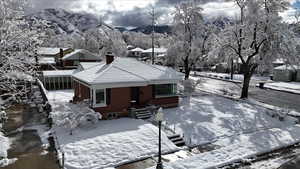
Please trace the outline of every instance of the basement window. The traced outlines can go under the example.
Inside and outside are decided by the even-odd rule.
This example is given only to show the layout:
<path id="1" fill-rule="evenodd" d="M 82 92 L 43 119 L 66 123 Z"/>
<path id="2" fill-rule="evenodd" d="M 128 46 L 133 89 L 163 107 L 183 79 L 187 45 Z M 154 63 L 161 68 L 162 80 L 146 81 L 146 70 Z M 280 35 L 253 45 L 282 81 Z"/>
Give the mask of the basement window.
<path id="1" fill-rule="evenodd" d="M 164 97 L 175 96 L 177 93 L 177 84 L 161 84 L 159 85 L 155 85 L 155 97 Z"/>

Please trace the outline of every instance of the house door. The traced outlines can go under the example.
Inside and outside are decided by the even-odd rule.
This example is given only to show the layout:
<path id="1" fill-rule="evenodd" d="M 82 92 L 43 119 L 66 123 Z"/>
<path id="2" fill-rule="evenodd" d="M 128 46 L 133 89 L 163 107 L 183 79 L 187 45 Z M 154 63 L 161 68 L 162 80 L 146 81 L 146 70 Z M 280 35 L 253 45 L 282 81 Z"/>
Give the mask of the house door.
<path id="1" fill-rule="evenodd" d="M 131 90 L 131 100 L 133 105 L 139 105 L 139 87 L 132 87 Z"/>

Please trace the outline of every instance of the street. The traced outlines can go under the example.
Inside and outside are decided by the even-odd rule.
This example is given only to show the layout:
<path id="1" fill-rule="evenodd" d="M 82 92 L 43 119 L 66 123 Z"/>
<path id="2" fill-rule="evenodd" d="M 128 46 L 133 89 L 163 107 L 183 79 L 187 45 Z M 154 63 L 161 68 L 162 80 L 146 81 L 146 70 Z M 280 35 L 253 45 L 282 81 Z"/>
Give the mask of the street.
<path id="1" fill-rule="evenodd" d="M 299 103 L 300 99 L 300 95 L 284 92 L 267 89 L 261 89 L 257 87 L 255 87 L 256 82 L 255 81 L 251 81 L 251 86 L 249 90 L 249 98 L 251 98 L 264 103 L 283 108 L 287 108 L 296 110 L 296 111 L 300 112 L 300 105 Z M 209 78 L 201 77 L 200 76 L 201 82 L 197 87 L 197 89 L 202 90 L 204 90 L 210 92 L 216 92 L 220 94 L 224 94 L 224 92 L 230 93 L 236 96 L 239 96 L 241 91 L 242 85 L 242 84 L 233 83 L 231 82 L 213 79 Z"/>

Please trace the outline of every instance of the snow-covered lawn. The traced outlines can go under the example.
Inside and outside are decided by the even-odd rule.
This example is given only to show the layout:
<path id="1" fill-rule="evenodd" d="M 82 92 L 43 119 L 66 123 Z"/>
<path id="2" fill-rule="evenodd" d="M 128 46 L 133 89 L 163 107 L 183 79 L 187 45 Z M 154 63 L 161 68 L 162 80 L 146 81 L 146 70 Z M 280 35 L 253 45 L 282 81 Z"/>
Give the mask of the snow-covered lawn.
<path id="1" fill-rule="evenodd" d="M 230 80 L 231 76 L 230 73 L 224 73 L 208 72 L 196 72 L 197 75 L 199 75 L 211 77 L 217 78 Z M 268 77 L 255 75 L 251 78 L 253 82 L 254 81 L 265 81 L 270 80 L 270 77 Z M 245 77 L 241 74 L 234 74 L 233 76 L 233 80 L 236 81 L 243 81 L 243 77 Z"/>
<path id="2" fill-rule="evenodd" d="M 267 152 L 300 142 L 300 125 L 294 125 L 296 126 L 291 126 L 260 131 L 249 134 L 239 135 L 219 140 L 214 144 L 222 147 L 222 148 L 207 152 L 199 154 L 183 160 L 179 160 L 174 162 L 168 163 L 164 163 L 164 168 L 169 169 L 200 169 L 221 167 L 222 166 L 251 157 L 253 157 L 258 154 L 261 154 Z"/>
<path id="3" fill-rule="evenodd" d="M 77 125 L 72 131 L 72 135 L 70 135 L 70 130 L 69 125 L 65 125 L 66 119 L 80 113 L 82 114 L 93 113 L 91 109 L 89 109 L 87 105 L 81 104 L 76 104 L 68 103 L 68 99 L 64 97 L 73 97 L 72 91 L 50 91 L 48 95 L 52 109 L 51 116 L 53 117 L 54 125 L 53 129 L 57 137 L 59 145 L 65 154 L 65 165 L 67 169 L 97 169 L 116 166 L 156 155 L 158 150 L 158 128 L 150 123 L 140 120 L 125 118 L 107 121 L 97 121 L 93 124 Z M 162 149 L 164 153 L 176 151 L 178 149 L 167 137 L 165 133 L 162 133 Z"/>
<path id="4" fill-rule="evenodd" d="M 288 126 L 294 124 L 295 120 L 294 118 L 286 117 L 285 121 L 282 122 L 275 118 L 270 117 L 274 112 L 265 108 L 244 102 L 240 102 L 216 96 L 204 95 L 203 96 L 193 97 L 187 97 L 182 99 L 179 107 L 170 109 L 164 109 L 167 123 L 171 129 L 175 127 L 176 132 L 183 133 L 188 144 L 194 145 L 198 145 L 206 143 L 210 143 L 224 137 L 230 137 L 237 134 L 249 133 L 261 130 L 269 129 L 271 128 Z"/>
<path id="5" fill-rule="evenodd" d="M 81 128 L 74 131 L 72 136 L 67 132 L 60 130 L 56 132 L 59 142 L 65 154 L 65 165 L 67 169 L 96 169 L 117 166 L 129 162 L 153 156 L 157 154 L 158 144 L 158 128 L 147 122 L 140 120 L 123 118 L 125 119 L 121 119 L 108 121 L 101 121 L 94 126 L 87 128 Z M 174 151 L 179 149 L 169 140 L 163 132 L 162 137 L 162 149 L 164 153 Z"/>
<path id="6" fill-rule="evenodd" d="M 300 94 L 300 82 L 276 82 L 272 83 L 267 83 L 263 86 L 266 88 L 277 90 L 290 92 Z"/>
<path id="7" fill-rule="evenodd" d="M 225 94 L 226 95 L 231 94 L 235 96 L 239 96 L 241 91 L 241 84 L 237 84 L 223 81 L 219 80 L 212 79 L 208 78 L 203 79 L 202 77 L 193 77 L 193 76 L 189 78 L 195 81 L 201 80 L 200 81 L 200 82 L 196 87 L 196 93 L 203 90 L 208 92 L 215 93 L 223 95 Z"/>

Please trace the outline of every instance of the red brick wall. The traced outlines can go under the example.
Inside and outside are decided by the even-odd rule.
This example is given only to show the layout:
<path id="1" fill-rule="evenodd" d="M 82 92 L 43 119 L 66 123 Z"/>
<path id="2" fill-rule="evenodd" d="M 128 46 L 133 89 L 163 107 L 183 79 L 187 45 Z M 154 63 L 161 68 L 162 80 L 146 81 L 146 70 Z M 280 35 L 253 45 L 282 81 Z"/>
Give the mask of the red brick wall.
<path id="1" fill-rule="evenodd" d="M 161 106 L 165 108 L 168 107 L 177 107 L 179 102 L 179 98 L 178 96 L 174 96 L 172 97 L 156 98 L 152 100 L 151 104 L 152 102 L 152 104 Z"/>
<path id="2" fill-rule="evenodd" d="M 130 88 L 112 88 L 111 91 L 111 99 L 110 104 L 105 107 L 101 107 L 95 108 L 93 109 L 97 112 L 100 112 L 104 117 L 105 118 L 107 117 L 107 113 L 110 112 L 120 112 L 122 113 L 118 115 L 121 116 L 128 116 L 128 114 L 127 110 L 130 106 L 131 96 L 131 92 Z"/>
<path id="3" fill-rule="evenodd" d="M 121 116 L 127 116 L 128 114 L 127 109 L 131 107 L 131 102 L 130 104 L 131 98 L 131 89 L 132 88 L 129 87 L 125 88 L 112 88 L 111 91 L 111 100 L 110 105 L 109 105 L 105 107 L 94 108 L 95 111 L 99 112 L 105 117 L 106 117 L 108 112 L 121 112 Z M 152 86 L 146 86 L 144 87 L 140 87 L 140 105 L 152 104 L 159 105 L 163 107 L 174 107 L 178 106 L 179 99 L 178 96 L 171 97 L 165 98 L 153 98 L 152 95 Z"/>
<path id="4" fill-rule="evenodd" d="M 90 99 L 90 89 L 86 86 L 76 81 L 75 80 L 73 84 L 74 86 L 74 96 L 73 101 L 77 102 L 78 101 L 83 101 L 85 99 Z"/>
<path id="5" fill-rule="evenodd" d="M 145 105 L 150 103 L 152 99 L 152 86 L 147 86 L 143 87 L 140 87 L 140 103 L 141 105 Z"/>

